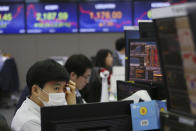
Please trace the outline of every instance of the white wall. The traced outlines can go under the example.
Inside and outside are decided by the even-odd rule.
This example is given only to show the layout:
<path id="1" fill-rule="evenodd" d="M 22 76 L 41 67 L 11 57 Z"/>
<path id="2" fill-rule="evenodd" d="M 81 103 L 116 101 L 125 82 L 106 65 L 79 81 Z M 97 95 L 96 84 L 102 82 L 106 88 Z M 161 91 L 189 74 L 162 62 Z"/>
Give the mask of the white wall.
<path id="1" fill-rule="evenodd" d="M 114 50 L 114 44 L 116 39 L 120 37 L 123 37 L 123 33 L 95 33 L 93 34 L 88 33 L 84 34 L 52 34 L 26 35 L 0 35 L 0 49 L 4 52 L 10 53 L 15 59 L 18 68 L 20 83 L 20 88 L 24 88 L 26 84 L 25 80 L 25 76 L 28 69 L 33 63 L 39 60 L 47 58 L 51 56 L 69 56 L 76 53 L 82 53 L 88 56 L 89 57 L 96 54 L 97 51 L 102 48 L 107 48 L 113 50 Z"/>

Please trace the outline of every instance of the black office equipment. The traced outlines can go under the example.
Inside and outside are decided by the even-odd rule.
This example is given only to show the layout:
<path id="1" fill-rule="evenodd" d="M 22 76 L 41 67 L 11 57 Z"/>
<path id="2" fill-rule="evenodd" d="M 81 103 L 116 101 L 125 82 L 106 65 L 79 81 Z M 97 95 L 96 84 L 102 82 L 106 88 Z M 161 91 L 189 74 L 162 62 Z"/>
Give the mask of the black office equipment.
<path id="1" fill-rule="evenodd" d="M 137 26 L 125 26 L 124 29 L 124 36 L 126 40 L 126 44 L 128 44 L 130 38 L 131 39 L 136 39 L 140 38 L 139 29 L 139 27 Z"/>
<path id="2" fill-rule="evenodd" d="M 152 12 L 152 16 L 154 17 L 157 30 L 158 40 L 158 46 L 160 57 L 162 64 L 161 63 L 164 78 L 164 82 L 167 88 L 169 97 L 168 102 L 168 110 L 172 112 L 178 113 L 186 116 L 195 118 L 196 114 L 196 98 L 195 100 L 196 92 L 196 88 L 195 78 L 196 74 L 195 72 L 196 68 L 196 64 L 195 47 L 195 12 L 196 3 L 189 3 L 187 4 L 183 4 L 165 8 L 161 9 L 154 9 Z M 165 15 L 159 15 L 163 13 Z"/>
<path id="3" fill-rule="evenodd" d="M 124 29 L 124 35 L 126 42 L 126 47 L 130 46 L 129 45 L 129 39 L 139 39 L 140 38 L 139 27 L 137 26 L 125 26 Z M 128 50 L 124 50 L 127 52 L 124 54 L 128 54 L 129 53 Z"/>
<path id="4" fill-rule="evenodd" d="M 195 131 L 196 129 L 196 119 L 192 119 L 188 118 L 185 116 L 180 115 L 176 113 L 168 112 L 169 113 L 163 112 L 162 111 L 160 115 L 161 127 L 161 131 Z"/>
<path id="5" fill-rule="evenodd" d="M 63 106 L 49 107 L 45 107 L 41 108 L 41 127 L 42 131 L 130 131 L 132 128 L 131 124 L 130 105 L 133 101 L 122 101 L 120 102 L 99 103 L 89 104 L 71 105 Z"/>
<path id="6" fill-rule="evenodd" d="M 148 22 L 146 21 L 140 21 L 139 24 L 139 29 L 140 37 L 143 38 L 155 38 L 156 37 L 156 33 L 154 32 L 156 32 L 154 27 L 154 23 L 153 22 L 149 20 Z"/>
<path id="7" fill-rule="evenodd" d="M 129 39 L 129 44 L 126 45 L 126 60 L 125 77 L 126 81 L 133 81 L 135 82 L 134 87 L 137 88 L 142 88 L 148 91 L 148 92 L 152 99 L 156 99 L 160 100 L 168 98 L 167 97 L 167 91 L 163 85 L 162 76 L 160 65 L 160 61 L 158 51 L 156 44 L 157 44 L 155 38 L 141 38 L 137 39 Z"/>
<path id="8" fill-rule="evenodd" d="M 162 100 L 167 98 L 167 93 L 162 83 L 153 83 L 137 81 L 122 81 L 118 80 L 117 83 L 117 100 L 122 100 L 130 96 L 136 92 L 140 90 L 146 90 L 150 96 L 152 98 L 150 99 Z"/>
<path id="9" fill-rule="evenodd" d="M 144 87 L 142 86 L 138 86 L 137 88 L 136 84 L 132 83 L 133 82 L 128 82 L 117 80 L 117 100 L 122 100 L 130 96 L 136 92 L 143 89 L 148 89 Z"/>

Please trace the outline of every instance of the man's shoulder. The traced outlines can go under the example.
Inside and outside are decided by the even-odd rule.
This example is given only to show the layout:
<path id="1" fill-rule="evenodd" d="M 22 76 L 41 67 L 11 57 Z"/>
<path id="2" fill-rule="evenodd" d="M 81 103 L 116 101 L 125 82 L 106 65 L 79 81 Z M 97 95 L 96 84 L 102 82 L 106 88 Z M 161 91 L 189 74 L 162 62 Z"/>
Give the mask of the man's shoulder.
<path id="1" fill-rule="evenodd" d="M 35 120 L 29 120 L 25 122 L 21 128 L 22 131 L 41 131 L 41 123 Z"/>
<path id="2" fill-rule="evenodd" d="M 27 106 L 29 105 L 25 103 L 25 100 L 22 105 L 17 111 L 12 121 L 12 124 L 11 125 L 13 130 L 20 128 L 20 129 L 23 128 L 24 125 L 28 125 L 32 123 L 40 123 L 40 118 L 37 116 L 36 115 L 33 110 L 32 111 L 30 107 Z"/>
<path id="3" fill-rule="evenodd" d="M 12 123 L 11 128 L 15 131 L 41 131 L 41 123 L 38 121 L 31 119 L 24 121 L 21 123 Z"/>

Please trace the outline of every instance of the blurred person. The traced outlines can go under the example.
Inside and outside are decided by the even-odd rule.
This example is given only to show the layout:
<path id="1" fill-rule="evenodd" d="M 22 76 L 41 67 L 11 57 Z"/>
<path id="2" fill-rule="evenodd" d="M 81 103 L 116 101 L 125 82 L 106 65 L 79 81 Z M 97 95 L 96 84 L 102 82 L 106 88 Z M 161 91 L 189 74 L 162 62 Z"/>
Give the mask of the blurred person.
<path id="1" fill-rule="evenodd" d="M 120 38 L 116 40 L 115 45 L 115 52 L 113 54 L 113 65 L 116 66 L 125 66 L 125 52 L 126 40 L 124 38 Z"/>
<path id="2" fill-rule="evenodd" d="M 104 68 L 110 71 L 111 71 L 112 66 L 113 64 L 113 60 L 112 51 L 108 49 L 102 49 L 98 51 L 96 55 L 95 66 L 100 68 Z"/>
<path id="3" fill-rule="evenodd" d="M 111 51 L 108 49 L 102 49 L 98 51 L 95 58 L 95 66 L 92 70 L 92 71 L 89 83 L 84 90 L 85 90 L 83 94 L 84 96 L 85 94 L 85 100 L 90 103 L 93 102 L 101 102 L 102 82 L 102 78 L 100 76 L 100 72 L 104 72 L 106 70 L 110 72 L 110 74 L 108 78 L 108 84 L 110 84 L 110 78 L 112 71 L 113 60 L 112 51 Z"/>

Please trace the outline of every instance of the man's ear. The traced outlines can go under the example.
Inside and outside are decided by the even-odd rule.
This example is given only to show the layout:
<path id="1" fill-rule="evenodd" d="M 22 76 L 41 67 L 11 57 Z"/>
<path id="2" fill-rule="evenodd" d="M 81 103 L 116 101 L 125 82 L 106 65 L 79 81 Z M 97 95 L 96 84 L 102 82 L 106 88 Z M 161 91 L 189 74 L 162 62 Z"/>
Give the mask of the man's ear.
<path id="1" fill-rule="evenodd" d="M 71 72 L 70 75 L 70 80 L 74 81 L 75 82 L 77 78 L 77 74 L 75 72 Z"/>
<path id="2" fill-rule="evenodd" d="M 41 91 L 39 86 L 35 84 L 32 86 L 31 92 L 33 92 L 31 94 L 35 96 L 39 96 L 40 92 Z"/>

